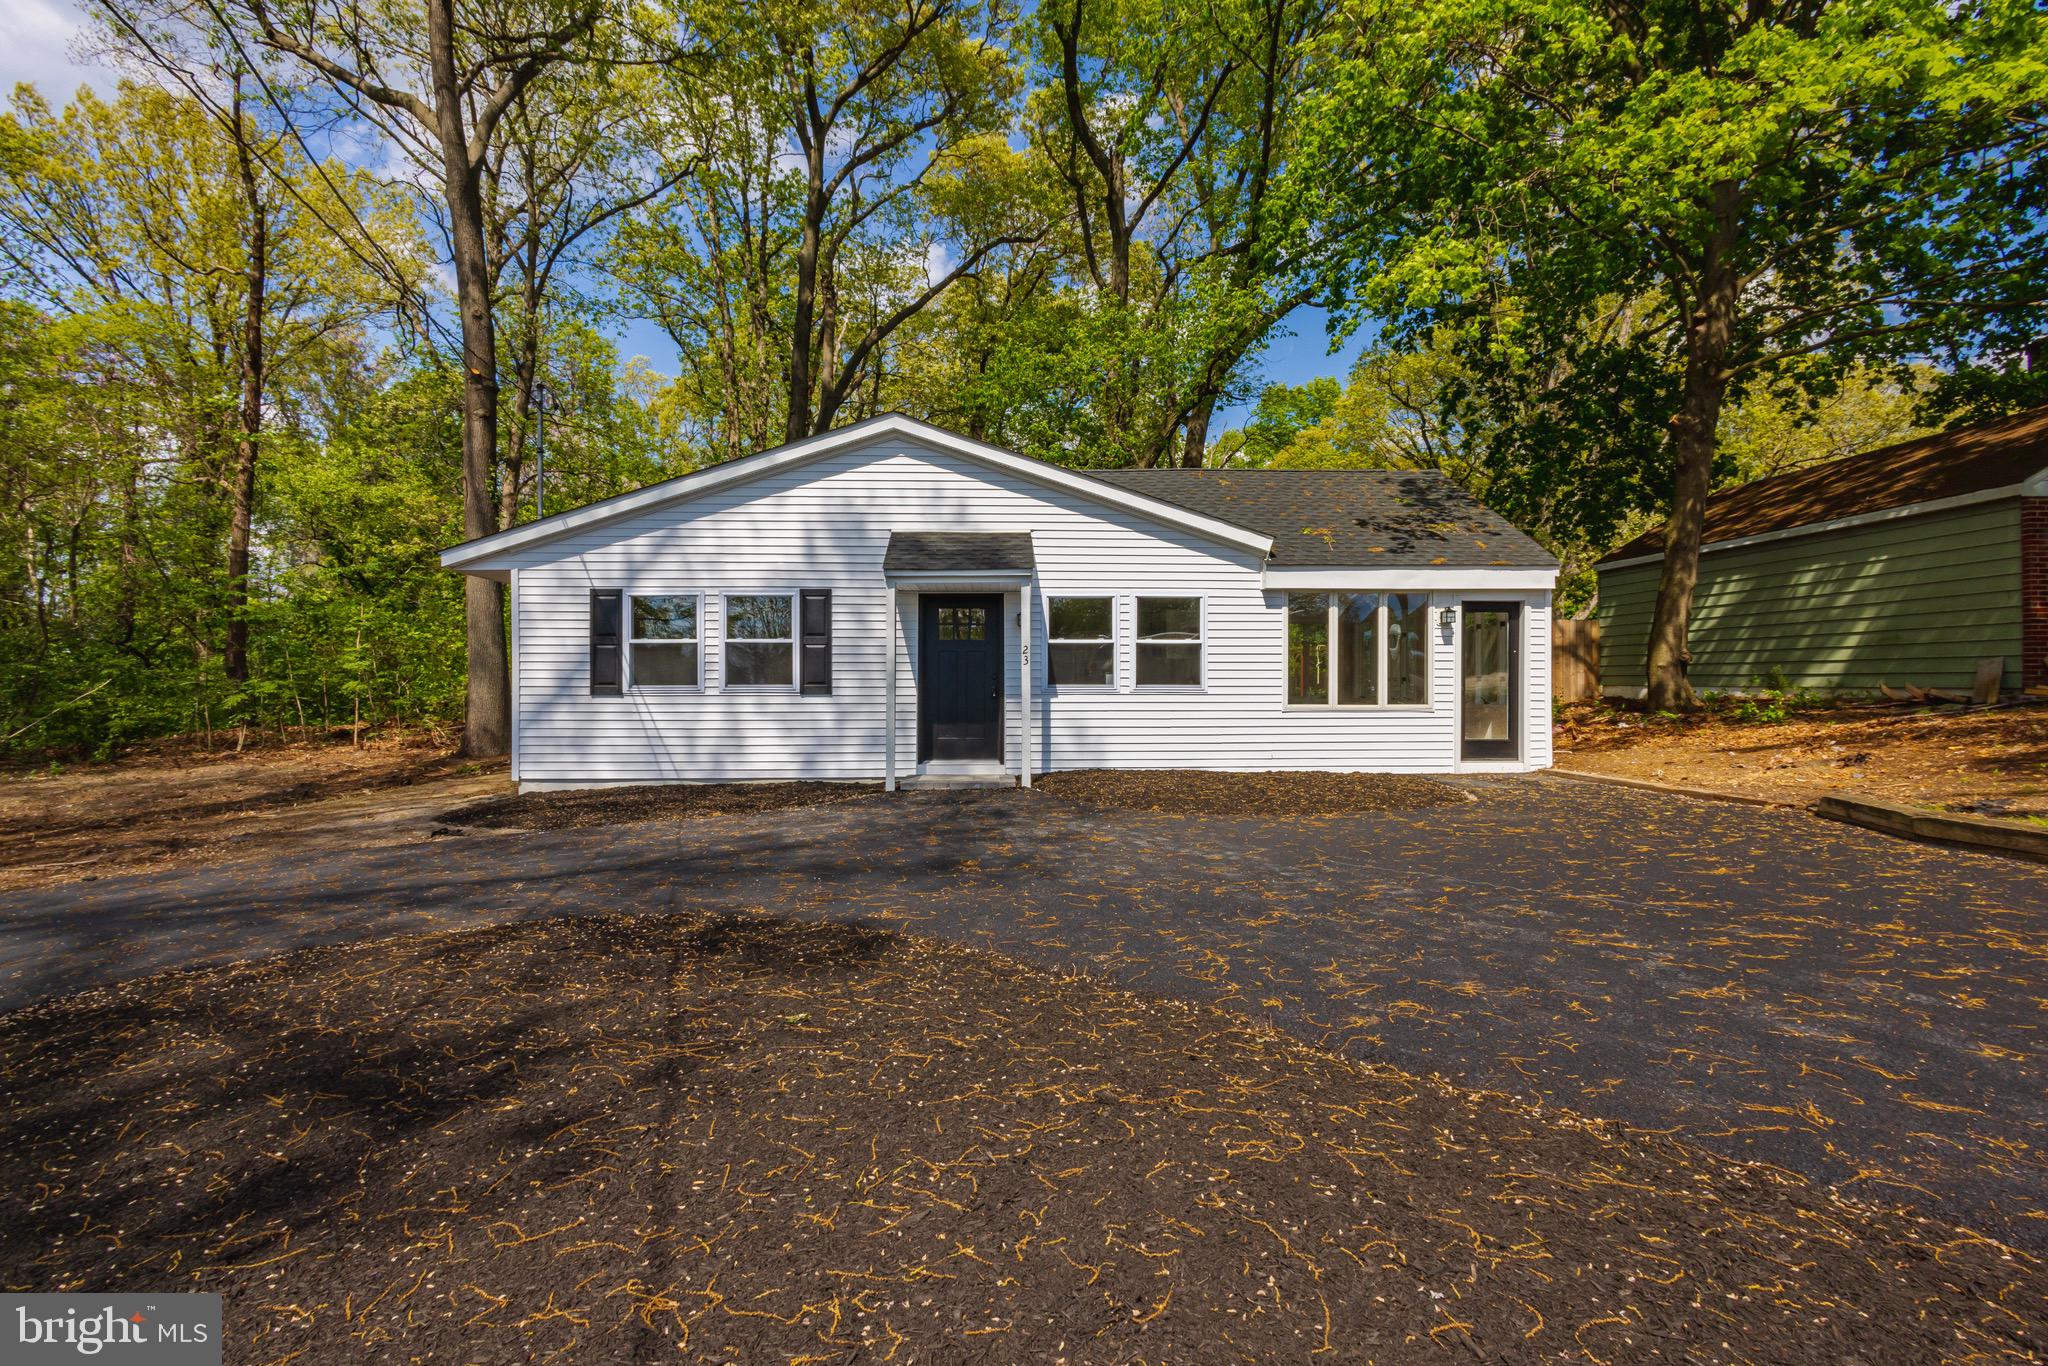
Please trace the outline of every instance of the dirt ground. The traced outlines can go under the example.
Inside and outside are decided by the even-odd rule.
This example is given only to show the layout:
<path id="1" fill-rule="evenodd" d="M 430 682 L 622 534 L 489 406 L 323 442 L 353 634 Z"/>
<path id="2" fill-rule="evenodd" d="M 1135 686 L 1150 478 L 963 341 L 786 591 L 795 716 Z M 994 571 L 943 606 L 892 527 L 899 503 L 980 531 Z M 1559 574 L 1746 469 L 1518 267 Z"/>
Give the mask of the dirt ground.
<path id="1" fill-rule="evenodd" d="M 1404 811 L 1471 800 L 1466 792 L 1426 778 L 1400 775 L 1323 772 L 1224 773 L 1189 770 L 1092 770 L 1054 771 L 1036 780 L 1039 789 L 1052 795 L 1097 806 L 1172 814 L 1312 818 L 1351 813 Z"/>
<path id="2" fill-rule="evenodd" d="M 9 1290 L 204 1288 L 224 1294 L 230 1362 L 450 1359 L 717 1362 L 1537 1361 L 1862 1362 L 2036 1360 L 2048 1345 L 2048 1277 L 2037 1260 L 1939 1223 L 1846 1203 L 1783 1171 L 1319 1051 L 1251 1020 L 872 926 L 701 913 L 554 921 L 311 949 L 268 961 L 103 987 L 0 1019 L 0 1281 Z"/>
<path id="3" fill-rule="evenodd" d="M 2019 818 L 2048 815 L 2048 704 L 1966 711 L 1952 707 L 1881 710 L 1849 706 L 1795 711 L 1782 720 L 1753 722 L 1726 704 L 1692 718 L 1659 717 L 1590 703 L 1565 709 L 1556 731 L 1557 763 L 1563 768 L 1739 793 L 1805 805 L 1830 792 L 1843 792 L 1945 809 Z"/>
<path id="4" fill-rule="evenodd" d="M 442 822 L 451 827 L 518 830 L 576 829 L 648 820 L 737 815 L 821 806 L 879 794 L 879 784 L 812 782 L 641 785 L 499 796 L 442 813 Z"/>
<path id="5" fill-rule="evenodd" d="M 254 853 L 370 845 L 429 837 L 433 814 L 453 803 L 505 791 L 504 763 L 467 763 L 443 748 L 383 741 L 362 748 L 320 743 L 269 746 L 238 754 L 173 745 L 107 763 L 0 772 L 0 889 L 39 886 Z"/>

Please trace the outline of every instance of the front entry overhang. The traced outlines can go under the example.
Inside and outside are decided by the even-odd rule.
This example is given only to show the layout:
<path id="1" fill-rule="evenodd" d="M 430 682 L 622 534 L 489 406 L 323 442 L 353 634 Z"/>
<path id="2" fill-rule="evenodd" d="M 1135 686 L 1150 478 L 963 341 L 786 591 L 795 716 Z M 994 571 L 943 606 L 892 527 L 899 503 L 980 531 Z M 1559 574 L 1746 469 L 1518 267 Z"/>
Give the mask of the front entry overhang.
<path id="1" fill-rule="evenodd" d="M 884 581 L 890 590 L 884 698 L 885 790 L 896 791 L 899 782 L 898 743 L 898 692 L 900 620 L 904 597 L 940 593 L 1018 593 L 1021 608 L 1015 648 L 1021 686 L 1022 720 L 1020 784 L 1031 786 L 1036 742 L 1032 644 L 1035 634 L 1035 568 L 1029 533 L 898 532 L 892 533 L 884 565 Z"/>

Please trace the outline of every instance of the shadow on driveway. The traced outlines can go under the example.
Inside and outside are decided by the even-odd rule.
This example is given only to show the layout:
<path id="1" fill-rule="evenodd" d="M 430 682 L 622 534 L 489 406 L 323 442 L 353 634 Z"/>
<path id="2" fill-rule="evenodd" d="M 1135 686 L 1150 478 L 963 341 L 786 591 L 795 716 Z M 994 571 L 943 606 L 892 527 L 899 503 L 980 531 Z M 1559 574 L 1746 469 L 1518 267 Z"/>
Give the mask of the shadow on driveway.
<path id="1" fill-rule="evenodd" d="M 8 1008 L 161 969 L 215 964 L 317 943 L 559 915 L 707 910 L 847 920 L 942 937 L 1266 1017 L 1321 1045 L 1685 1137 L 1724 1154 L 1778 1164 L 1876 1203 L 1917 1205 L 2033 1249 L 2048 1247 L 2048 1078 L 2041 1063 L 2048 1005 L 2048 872 L 2015 862 L 1900 843 L 1793 813 L 1532 778 L 1475 783 L 1481 802 L 1395 814 L 1284 822 L 1106 812 L 1023 791 L 877 796 L 838 806 L 737 818 L 528 834 L 475 834 L 414 846 L 201 868 L 0 897 L 0 1005 Z"/>

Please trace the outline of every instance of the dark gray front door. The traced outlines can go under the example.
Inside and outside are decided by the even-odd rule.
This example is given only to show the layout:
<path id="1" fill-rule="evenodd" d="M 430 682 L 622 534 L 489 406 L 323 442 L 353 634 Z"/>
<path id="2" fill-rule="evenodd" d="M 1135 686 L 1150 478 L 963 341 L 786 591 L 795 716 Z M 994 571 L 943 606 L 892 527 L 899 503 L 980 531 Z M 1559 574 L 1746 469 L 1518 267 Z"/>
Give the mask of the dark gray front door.
<path id="1" fill-rule="evenodd" d="M 1519 603 L 1464 602 L 1460 611 L 1463 619 L 1461 673 L 1461 754 L 1467 759 L 1513 759 L 1518 757 L 1519 637 Z"/>
<path id="2" fill-rule="evenodd" d="M 995 595 L 922 595 L 919 603 L 919 760 L 1000 760 L 1002 741 L 1001 697 L 1003 664 L 1002 597 Z"/>

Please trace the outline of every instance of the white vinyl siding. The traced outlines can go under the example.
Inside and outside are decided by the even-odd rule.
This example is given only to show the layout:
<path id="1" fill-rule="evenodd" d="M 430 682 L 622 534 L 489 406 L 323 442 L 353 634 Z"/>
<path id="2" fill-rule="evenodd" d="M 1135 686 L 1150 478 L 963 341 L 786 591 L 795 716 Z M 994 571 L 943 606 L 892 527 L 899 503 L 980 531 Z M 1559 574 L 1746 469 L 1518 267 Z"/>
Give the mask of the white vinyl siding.
<path id="1" fill-rule="evenodd" d="M 880 568 L 891 530 L 1031 531 L 1037 570 L 1030 657 L 1046 659 L 1046 596 L 1115 596 L 1116 687 L 1050 692 L 1036 663 L 1037 770 L 1090 767 L 1448 771 L 1455 767 L 1455 634 L 1437 629 L 1437 609 L 1468 596 L 1524 601 L 1529 760 L 1548 762 L 1547 594 L 1431 592 L 1429 708 L 1292 710 L 1285 706 L 1285 592 L 1264 589 L 1260 555 L 896 436 L 889 434 L 814 461 L 516 552 L 517 778 L 546 785 L 793 778 L 879 780 L 883 767 L 884 658 L 892 599 L 898 615 L 897 748 L 899 773 L 916 771 L 917 594 L 886 589 Z M 655 592 L 681 584 L 699 585 L 700 692 L 628 690 L 623 697 L 588 696 L 588 601 L 592 588 Z M 821 696 L 723 687 L 727 593 L 832 590 L 834 691 Z M 1136 599 L 1199 596 L 1203 613 L 1201 689 L 1135 687 Z M 1005 763 L 1022 767 L 1022 685 L 1016 639 L 1024 596 L 1005 593 Z"/>

